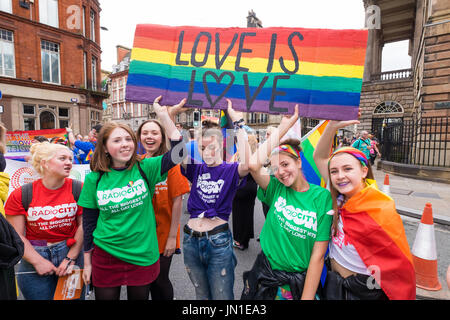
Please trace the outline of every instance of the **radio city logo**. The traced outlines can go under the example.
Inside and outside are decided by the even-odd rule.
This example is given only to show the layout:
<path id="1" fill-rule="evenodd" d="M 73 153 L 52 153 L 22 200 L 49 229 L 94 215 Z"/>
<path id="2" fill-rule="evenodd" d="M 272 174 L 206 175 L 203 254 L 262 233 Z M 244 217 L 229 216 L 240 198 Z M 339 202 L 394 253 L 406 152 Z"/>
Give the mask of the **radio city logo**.
<path id="1" fill-rule="evenodd" d="M 145 183 L 141 178 L 135 182 L 130 181 L 127 185 L 121 188 L 116 188 L 109 190 L 97 191 L 98 203 L 100 205 L 105 205 L 109 203 L 109 202 L 118 203 L 126 199 L 130 199 L 143 193 L 147 192 L 146 188 Z"/>
<path id="2" fill-rule="evenodd" d="M 44 206 L 42 207 L 38 206 L 34 207 L 30 207 L 27 212 L 28 217 L 28 221 L 36 221 L 40 219 L 47 220 L 51 220 L 56 217 L 60 219 L 65 218 L 69 218 L 75 216 L 78 207 L 76 203 L 67 203 L 69 204 L 64 204 L 53 206 Z"/>
<path id="3" fill-rule="evenodd" d="M 278 212 L 282 213 L 287 220 L 293 220 L 294 223 L 300 226 L 302 225 L 306 228 L 317 232 L 317 217 L 315 212 L 308 211 L 304 211 L 298 208 L 296 208 L 291 205 L 287 205 L 285 199 L 280 196 L 277 200 L 274 206 L 277 211 Z"/>

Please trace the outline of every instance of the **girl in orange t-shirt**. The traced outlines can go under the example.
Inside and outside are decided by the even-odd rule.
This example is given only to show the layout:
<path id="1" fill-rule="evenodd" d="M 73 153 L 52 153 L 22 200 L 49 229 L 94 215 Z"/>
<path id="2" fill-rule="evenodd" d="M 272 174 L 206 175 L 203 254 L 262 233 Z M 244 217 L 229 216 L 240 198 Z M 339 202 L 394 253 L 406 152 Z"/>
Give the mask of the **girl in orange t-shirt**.
<path id="1" fill-rule="evenodd" d="M 151 285 L 151 292 L 152 300 L 173 300 L 173 287 L 169 278 L 169 273 L 172 257 L 180 247 L 180 222 L 182 207 L 182 195 L 190 191 L 188 180 L 181 174 L 180 165 L 178 165 L 169 170 L 167 180 L 156 185 L 152 201 L 156 217 L 157 235 L 160 254 L 160 273 L 158 277 Z M 141 124 L 136 134 L 147 153 L 142 157 L 153 157 L 161 155 L 168 151 L 166 136 L 161 124 L 157 120 L 151 119 Z"/>

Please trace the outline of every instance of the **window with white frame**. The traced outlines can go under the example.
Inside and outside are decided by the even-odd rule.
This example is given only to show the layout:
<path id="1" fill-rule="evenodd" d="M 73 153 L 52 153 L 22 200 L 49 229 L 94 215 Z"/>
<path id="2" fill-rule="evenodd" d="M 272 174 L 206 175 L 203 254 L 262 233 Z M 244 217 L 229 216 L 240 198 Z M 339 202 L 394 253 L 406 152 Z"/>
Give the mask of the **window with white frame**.
<path id="1" fill-rule="evenodd" d="M 12 13 L 12 0 L 0 0 L 0 11 L 3 11 L 8 13 Z"/>
<path id="2" fill-rule="evenodd" d="M 44 40 L 41 40 L 41 54 L 42 76 L 42 81 L 49 83 L 60 84 L 60 55 L 59 44 Z"/>
<path id="3" fill-rule="evenodd" d="M 4 29 L 0 29 L 0 76 L 15 77 L 15 62 L 14 47 L 14 43 L 13 32 Z"/>
<path id="4" fill-rule="evenodd" d="M 92 86 L 92 90 L 96 91 L 97 89 L 97 60 L 93 55 L 92 60 L 91 72 Z"/>
<path id="5" fill-rule="evenodd" d="M 49 25 L 57 28 L 59 27 L 58 16 L 58 0 L 39 0 L 39 18 L 41 23 Z"/>
<path id="6" fill-rule="evenodd" d="M 90 39 L 95 42 L 95 13 L 92 9 L 90 12 Z"/>

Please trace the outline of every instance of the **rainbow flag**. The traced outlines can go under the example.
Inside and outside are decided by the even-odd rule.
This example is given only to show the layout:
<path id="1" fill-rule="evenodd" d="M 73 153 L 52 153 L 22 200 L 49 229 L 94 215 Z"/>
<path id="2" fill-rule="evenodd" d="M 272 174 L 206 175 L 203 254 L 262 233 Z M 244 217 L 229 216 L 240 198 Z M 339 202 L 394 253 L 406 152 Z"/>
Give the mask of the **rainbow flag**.
<path id="1" fill-rule="evenodd" d="M 91 149 L 86 156 L 85 161 L 90 161 L 93 155 L 93 150 Z"/>
<path id="2" fill-rule="evenodd" d="M 366 266 L 374 271 L 373 276 L 390 300 L 416 300 L 416 289 L 415 272 L 411 254 L 402 221 L 395 208 L 394 200 L 377 189 L 375 185 L 371 184 L 357 194 L 351 197 L 343 206 L 341 210 L 341 215 L 346 234 Z"/>
<path id="3" fill-rule="evenodd" d="M 186 106 L 210 109 L 226 109 L 226 98 L 230 98 L 237 110 L 248 112 L 264 112 L 274 114 L 292 114 L 295 104 L 299 104 L 300 116 L 321 119 L 347 120 L 357 119 L 360 97 L 368 32 L 364 30 L 341 30 L 290 28 L 214 28 L 183 26 L 178 27 L 144 24 L 139 24 L 136 28 L 126 90 L 126 100 L 143 103 L 152 103 L 157 96 L 162 95 L 164 104 L 177 104 L 182 98 L 187 98 Z"/>
<path id="4" fill-rule="evenodd" d="M 303 150 L 300 155 L 302 162 L 302 170 L 305 177 L 308 182 L 321 186 L 326 188 L 326 181 L 322 178 L 316 165 L 313 159 L 313 153 L 318 142 L 320 137 L 328 123 L 328 121 L 323 120 L 307 134 L 301 138 L 302 143 L 301 145 Z"/>

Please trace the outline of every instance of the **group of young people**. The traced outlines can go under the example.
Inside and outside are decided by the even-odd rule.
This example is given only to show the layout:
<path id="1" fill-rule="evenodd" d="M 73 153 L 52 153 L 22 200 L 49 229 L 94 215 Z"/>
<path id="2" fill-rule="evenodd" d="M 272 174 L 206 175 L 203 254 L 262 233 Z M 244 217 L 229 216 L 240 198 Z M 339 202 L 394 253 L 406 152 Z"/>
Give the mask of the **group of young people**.
<path id="1" fill-rule="evenodd" d="M 251 178 L 258 186 L 258 197 L 268 208 L 267 218 L 260 235 L 261 250 L 251 270 L 244 273 L 244 288 L 240 299 L 415 299 L 414 271 L 404 229 L 391 198 L 381 193 L 374 183 L 369 161 L 362 152 L 349 147 L 330 152 L 336 130 L 358 121 L 330 121 L 318 143 L 314 158 L 322 176 L 330 181 L 330 191 L 307 182 L 302 172 L 300 140 L 280 140 L 299 118 L 297 105 L 293 115 L 284 117 L 265 142 L 251 150 L 244 127 L 243 113 L 235 111 L 229 99 L 227 111 L 235 127 L 239 156 L 236 162 L 225 162 L 223 156 L 223 138 L 219 124 L 204 122 L 198 137 L 198 148 L 203 161 L 190 161 L 182 138 L 173 121 L 175 115 L 183 107 L 185 100 L 172 107 L 161 106 L 159 96 L 153 104 L 158 120 L 150 120 L 142 124 L 136 134 L 126 125 L 111 122 L 104 125 L 99 134 L 90 167 L 92 172 L 87 175 L 81 191 L 69 177 L 74 154 L 65 146 L 45 143 L 33 145 L 31 162 L 42 178 L 32 183 L 30 201 L 24 201 L 24 187 L 15 190 L 8 198 L 5 208 L 7 218 L 24 243 L 24 255 L 19 268 L 18 285 L 26 299 L 52 299 L 58 277 L 67 274 L 75 264 L 83 268 L 83 283 L 93 285 L 96 299 L 119 299 L 121 286 L 127 286 L 128 299 L 145 300 L 151 295 L 152 299 L 173 299 L 173 288 L 168 276 L 172 255 L 180 249 L 180 233 L 182 233 L 184 263 L 198 299 L 234 299 L 235 269 L 237 262 L 233 249 L 233 239 L 228 221 L 236 194 Z M 396 228 L 387 232 L 394 240 L 387 244 L 374 230 L 366 215 L 359 214 L 363 208 L 375 222 L 382 219 L 396 222 Z M 180 229 L 181 196 L 189 191 L 188 180 L 191 184 L 187 208 L 191 218 Z M 383 207 L 371 208 L 373 197 L 382 199 Z M 139 157 L 137 151 L 139 141 L 147 153 Z M 372 272 L 374 264 L 379 269 L 375 278 Z M 263 167 L 269 160 L 270 175 Z"/>

